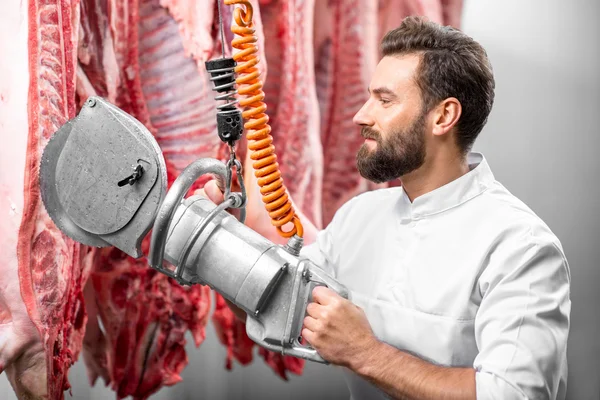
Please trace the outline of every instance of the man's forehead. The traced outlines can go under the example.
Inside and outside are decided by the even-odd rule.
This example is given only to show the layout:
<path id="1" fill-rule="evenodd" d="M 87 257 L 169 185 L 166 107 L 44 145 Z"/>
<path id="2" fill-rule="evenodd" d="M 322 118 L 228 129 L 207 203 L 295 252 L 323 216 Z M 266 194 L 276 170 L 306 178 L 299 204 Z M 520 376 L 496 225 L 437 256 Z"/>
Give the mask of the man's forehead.
<path id="1" fill-rule="evenodd" d="M 381 59 L 377 66 L 370 85 L 370 90 L 381 88 L 386 88 L 394 91 L 401 90 L 405 90 L 416 85 L 414 78 L 420 60 L 419 55 L 415 54 L 402 55 L 386 56 Z"/>

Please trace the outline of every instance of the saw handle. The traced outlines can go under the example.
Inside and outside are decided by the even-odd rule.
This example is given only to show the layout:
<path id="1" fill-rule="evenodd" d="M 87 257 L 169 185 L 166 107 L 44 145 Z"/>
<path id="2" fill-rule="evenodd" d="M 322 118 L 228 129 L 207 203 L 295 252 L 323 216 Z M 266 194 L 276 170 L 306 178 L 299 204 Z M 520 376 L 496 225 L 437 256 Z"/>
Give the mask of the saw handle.
<path id="1" fill-rule="evenodd" d="M 296 302 L 290 309 L 290 314 L 294 312 L 291 322 L 288 326 L 291 330 L 286 332 L 285 339 L 289 340 L 290 347 L 283 346 L 282 352 L 285 354 L 327 364 L 314 348 L 301 342 L 301 333 L 304 319 L 307 315 L 306 310 L 308 304 L 312 302 L 312 292 L 315 287 L 320 286 L 324 286 L 329 288 L 334 291 L 342 297 L 349 300 L 351 296 L 349 291 L 346 287 L 327 275 L 323 270 L 308 260 L 305 260 L 298 269 L 292 297 Z"/>

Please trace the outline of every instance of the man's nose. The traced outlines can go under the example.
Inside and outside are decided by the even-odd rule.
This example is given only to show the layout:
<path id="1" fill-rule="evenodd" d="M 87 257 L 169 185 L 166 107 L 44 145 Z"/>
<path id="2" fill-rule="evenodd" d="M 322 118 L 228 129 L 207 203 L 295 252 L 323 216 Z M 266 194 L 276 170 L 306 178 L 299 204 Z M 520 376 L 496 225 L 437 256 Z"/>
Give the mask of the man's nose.
<path id="1" fill-rule="evenodd" d="M 373 126 L 374 124 L 373 118 L 370 115 L 369 111 L 369 107 L 370 101 L 366 101 L 363 105 L 354 116 L 353 121 L 356 124 L 362 126 Z"/>

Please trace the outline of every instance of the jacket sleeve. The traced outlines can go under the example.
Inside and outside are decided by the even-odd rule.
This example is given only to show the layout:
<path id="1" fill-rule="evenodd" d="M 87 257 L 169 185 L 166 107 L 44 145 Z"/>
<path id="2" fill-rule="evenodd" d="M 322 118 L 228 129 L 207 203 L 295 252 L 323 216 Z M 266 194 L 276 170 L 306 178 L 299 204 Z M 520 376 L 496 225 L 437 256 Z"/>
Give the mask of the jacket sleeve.
<path id="1" fill-rule="evenodd" d="M 570 276 L 568 264 L 558 241 L 534 236 L 530 233 L 502 243 L 503 248 L 490 253 L 489 263 L 479 279 L 479 289 L 483 295 L 475 323 L 475 337 L 479 352 L 475 360 L 477 400 L 498 399 L 563 399 L 566 386 L 566 351 L 570 320 Z"/>

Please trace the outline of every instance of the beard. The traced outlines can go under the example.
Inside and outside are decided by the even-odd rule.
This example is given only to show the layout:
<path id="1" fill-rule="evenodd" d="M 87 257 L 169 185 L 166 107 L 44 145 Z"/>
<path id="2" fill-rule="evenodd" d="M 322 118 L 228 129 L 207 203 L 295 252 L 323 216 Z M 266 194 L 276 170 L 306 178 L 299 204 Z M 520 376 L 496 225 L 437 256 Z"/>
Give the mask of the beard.
<path id="1" fill-rule="evenodd" d="M 376 140 L 377 144 L 376 150 L 371 150 L 366 143 L 361 146 L 356 157 L 358 170 L 362 177 L 375 183 L 380 183 L 392 181 L 417 169 L 423 165 L 426 153 L 425 142 L 425 121 L 426 113 L 421 113 L 407 129 L 397 129 L 386 135 L 386 139 L 377 131 L 369 127 L 364 126 L 361 131 L 361 135 L 365 138 Z"/>

